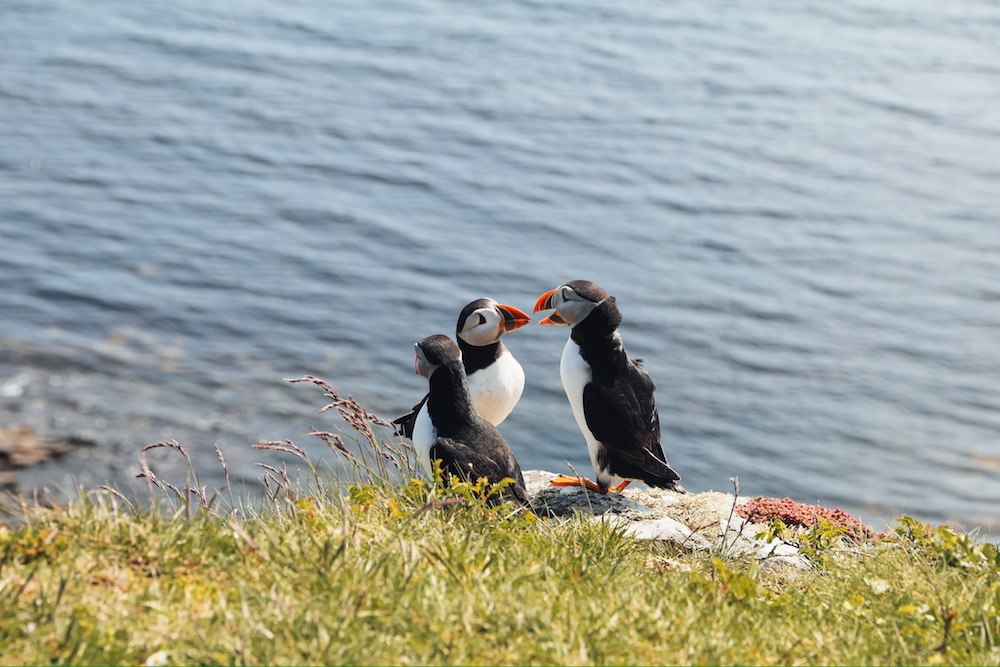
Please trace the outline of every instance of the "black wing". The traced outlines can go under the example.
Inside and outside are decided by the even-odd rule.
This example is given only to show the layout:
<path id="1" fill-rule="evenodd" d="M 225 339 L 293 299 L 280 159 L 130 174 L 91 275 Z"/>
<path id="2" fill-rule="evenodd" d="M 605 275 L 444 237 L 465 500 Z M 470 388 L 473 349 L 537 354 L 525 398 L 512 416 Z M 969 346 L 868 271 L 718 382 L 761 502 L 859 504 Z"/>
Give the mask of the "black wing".
<path id="1" fill-rule="evenodd" d="M 506 492 L 507 498 L 524 505 L 528 505 L 528 499 L 521 471 L 508 445 L 498 433 L 494 432 L 496 441 L 483 448 L 491 453 L 486 454 L 453 438 L 438 437 L 430 450 L 430 460 L 440 460 L 442 472 L 459 475 L 463 480 L 474 481 L 484 476 L 490 484 L 495 484 L 506 478 L 514 479 L 514 483 L 508 486 Z"/>
<path id="2" fill-rule="evenodd" d="M 422 400 L 411 409 L 411 411 L 390 422 L 394 425 L 396 434 L 408 438 L 412 438 L 415 421 L 419 412 L 427 402 L 429 395 L 428 393 Z"/>
<path id="3" fill-rule="evenodd" d="M 662 449 L 660 425 L 653 395 L 655 387 L 648 375 L 633 360 L 628 360 L 625 369 L 610 382 L 593 381 L 584 388 L 583 402 L 588 427 L 594 435 L 606 448 L 603 453 L 605 463 L 613 473 L 623 478 L 638 479 L 654 487 L 673 488 L 681 476 L 669 467 Z"/>

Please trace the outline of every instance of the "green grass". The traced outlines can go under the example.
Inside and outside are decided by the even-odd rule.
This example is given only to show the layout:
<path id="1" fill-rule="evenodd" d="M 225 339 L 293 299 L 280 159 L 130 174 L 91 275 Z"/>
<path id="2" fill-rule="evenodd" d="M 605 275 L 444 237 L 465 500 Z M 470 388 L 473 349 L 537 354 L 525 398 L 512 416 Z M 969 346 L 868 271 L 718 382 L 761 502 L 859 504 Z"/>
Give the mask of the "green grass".
<path id="1" fill-rule="evenodd" d="M 904 521 L 900 539 L 870 550 L 842 550 L 809 572 L 765 573 L 753 563 L 729 561 L 707 555 L 662 555 L 600 522 L 544 520 L 478 501 L 468 489 L 437 490 L 417 482 L 393 491 L 377 486 L 354 487 L 349 498 L 321 493 L 276 503 L 249 519 L 181 506 L 172 516 L 161 510 L 132 512 L 111 495 L 92 494 L 59 509 L 30 508 L 27 524 L 0 531 L 0 664 L 140 664 L 156 651 L 167 650 L 169 662 L 187 664 L 996 664 L 1000 661 L 1000 560 L 993 545 L 979 545 L 963 534 Z"/>
<path id="2" fill-rule="evenodd" d="M 932 528 L 903 518 L 894 540 L 855 547 L 820 533 L 805 538 L 814 548 L 816 567 L 807 571 L 770 570 L 715 554 L 673 554 L 634 540 L 605 522 L 540 519 L 506 505 L 488 506 L 482 488 L 467 483 L 444 489 L 426 484 L 355 480 L 346 494 L 323 484 L 319 476 L 302 485 L 291 484 L 284 469 L 264 468 L 270 496 L 253 511 L 233 512 L 231 504 L 150 477 L 150 493 L 162 496 L 153 508 L 136 509 L 110 490 L 88 493 L 60 508 L 23 507 L 22 523 L 0 529 L 0 664 L 142 664 L 159 650 L 176 664 L 1000 664 L 1000 558 L 995 547 L 944 527 Z"/>

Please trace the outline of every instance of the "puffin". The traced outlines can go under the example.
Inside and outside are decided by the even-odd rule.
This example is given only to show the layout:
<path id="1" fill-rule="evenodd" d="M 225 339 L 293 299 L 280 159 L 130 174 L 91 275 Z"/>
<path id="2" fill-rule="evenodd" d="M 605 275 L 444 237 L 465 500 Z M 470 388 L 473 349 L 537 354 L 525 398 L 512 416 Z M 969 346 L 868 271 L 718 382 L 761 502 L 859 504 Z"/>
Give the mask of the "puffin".
<path id="1" fill-rule="evenodd" d="M 500 304 L 489 298 L 480 298 L 469 303 L 460 312 L 456 328 L 456 336 L 467 376 L 474 406 L 479 415 L 495 426 L 503 422 L 516 405 L 523 391 L 525 380 L 523 368 L 501 341 L 504 334 L 528 324 L 532 320 L 525 312 L 511 306 Z M 410 410 L 412 411 L 392 421 L 398 434 L 412 439 L 414 424 L 427 396 Z"/>
<path id="2" fill-rule="evenodd" d="M 561 475 L 550 482 L 557 486 L 583 486 L 603 494 L 611 490 L 621 492 L 632 480 L 639 480 L 652 487 L 667 489 L 682 493 L 686 492 L 677 482 L 682 478 L 668 464 L 662 448 L 659 418 L 654 399 L 654 383 L 638 361 L 628 357 L 618 329 L 623 318 L 614 297 L 593 282 L 575 279 L 543 294 L 534 305 L 534 312 L 555 309 L 554 313 L 538 323 L 542 325 L 570 325 L 571 331 L 560 361 L 561 380 L 577 423 L 586 441 L 596 476 L 596 483 L 590 479 Z"/>
<path id="3" fill-rule="evenodd" d="M 472 481 L 485 477 L 490 484 L 496 484 L 507 478 L 514 480 L 505 490 L 504 498 L 526 507 L 530 505 L 521 470 L 508 444 L 495 427 L 475 411 L 459 346 L 448 336 L 437 334 L 422 339 L 415 344 L 415 371 L 429 380 L 429 389 L 424 408 L 418 414 L 414 424 L 412 437 L 418 460 L 430 475 L 433 470 L 433 462 L 439 459 L 443 473 Z"/>

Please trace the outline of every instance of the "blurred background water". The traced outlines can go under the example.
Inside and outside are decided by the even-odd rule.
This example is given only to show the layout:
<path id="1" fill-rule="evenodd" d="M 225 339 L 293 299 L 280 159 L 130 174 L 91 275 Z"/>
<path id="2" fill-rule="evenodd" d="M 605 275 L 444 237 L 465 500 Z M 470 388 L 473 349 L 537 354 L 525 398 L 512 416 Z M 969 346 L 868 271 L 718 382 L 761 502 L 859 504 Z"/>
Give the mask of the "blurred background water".
<path id="1" fill-rule="evenodd" d="M 1000 515 L 1000 8 L 996 1 L 867 0 L 731 3 L 716 0 L 468 3 L 455 0 L 363 1 L 6 0 L 0 9 L 0 427 L 30 426 L 43 436 L 75 435 L 98 444 L 22 475 L 22 485 L 130 484 L 142 445 L 174 437 L 191 452 L 204 484 L 221 484 L 215 443 L 244 484 L 260 478 L 254 441 L 290 438 L 322 460 L 332 458 L 306 432 L 337 425 L 316 390 L 282 380 L 312 372 L 386 417 L 400 415 L 422 396 L 426 383 L 412 372 L 412 343 L 429 333 L 453 333 L 459 308 L 484 295 L 529 311 L 537 295 L 570 279 L 591 279 L 615 294 L 624 314 L 623 335 L 630 354 L 643 359 L 656 384 L 666 452 L 689 490 L 729 490 L 737 474 L 744 492 L 841 507 L 880 527 L 903 511 L 923 520 L 995 528 Z M 559 381 L 558 362 L 567 330 L 531 325 L 505 339 L 526 370 L 528 384 L 519 406 L 501 428 L 525 468 L 591 470 Z"/>

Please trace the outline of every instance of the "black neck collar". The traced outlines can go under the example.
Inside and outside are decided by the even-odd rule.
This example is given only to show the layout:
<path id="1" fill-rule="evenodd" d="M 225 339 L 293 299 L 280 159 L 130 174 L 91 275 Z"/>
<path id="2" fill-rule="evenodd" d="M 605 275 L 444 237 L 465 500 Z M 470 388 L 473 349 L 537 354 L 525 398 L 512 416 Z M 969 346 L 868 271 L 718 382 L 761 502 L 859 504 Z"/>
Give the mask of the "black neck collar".
<path id="1" fill-rule="evenodd" d="M 458 344 L 462 352 L 463 362 L 466 373 L 470 374 L 487 367 L 496 361 L 503 353 L 505 349 L 501 341 L 484 346 L 477 346 L 471 345 L 458 337 Z"/>

